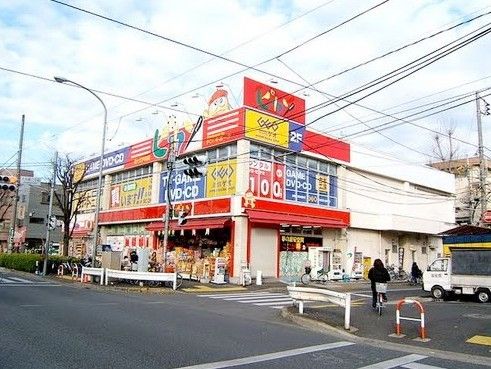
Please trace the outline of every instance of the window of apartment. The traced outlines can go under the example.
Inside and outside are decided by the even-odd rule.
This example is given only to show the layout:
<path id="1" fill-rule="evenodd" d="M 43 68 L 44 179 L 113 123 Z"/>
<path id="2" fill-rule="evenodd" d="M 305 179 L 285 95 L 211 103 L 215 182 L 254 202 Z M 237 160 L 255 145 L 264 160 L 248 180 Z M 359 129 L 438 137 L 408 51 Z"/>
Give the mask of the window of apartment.
<path id="1" fill-rule="evenodd" d="M 42 192 L 41 195 L 41 204 L 49 204 L 50 199 L 50 195 L 49 192 Z"/>

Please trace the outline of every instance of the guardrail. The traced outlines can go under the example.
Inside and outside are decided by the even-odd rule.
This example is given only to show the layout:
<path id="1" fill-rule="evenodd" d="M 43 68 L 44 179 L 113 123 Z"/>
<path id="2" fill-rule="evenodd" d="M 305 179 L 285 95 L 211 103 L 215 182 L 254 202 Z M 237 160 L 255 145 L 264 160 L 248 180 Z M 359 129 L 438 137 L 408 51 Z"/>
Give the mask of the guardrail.
<path id="1" fill-rule="evenodd" d="M 84 277 L 88 275 L 93 276 L 99 276 L 100 278 L 100 284 L 103 285 L 104 277 L 104 268 L 98 268 L 86 267 L 82 267 L 81 280 L 82 284 L 84 281 Z"/>
<path id="2" fill-rule="evenodd" d="M 176 290 L 177 286 L 177 273 L 170 273 L 148 272 L 124 271 L 118 270 L 106 269 L 105 278 L 105 285 L 108 285 L 109 278 L 118 279 L 122 279 L 143 281 L 154 281 L 173 282 L 173 289 Z"/>
<path id="3" fill-rule="evenodd" d="M 351 294 L 332 291 L 324 289 L 292 286 L 287 287 L 290 296 L 298 305 L 300 314 L 303 314 L 304 310 L 304 301 L 311 301 L 330 302 L 345 308 L 344 327 L 349 331 L 350 327 Z"/>

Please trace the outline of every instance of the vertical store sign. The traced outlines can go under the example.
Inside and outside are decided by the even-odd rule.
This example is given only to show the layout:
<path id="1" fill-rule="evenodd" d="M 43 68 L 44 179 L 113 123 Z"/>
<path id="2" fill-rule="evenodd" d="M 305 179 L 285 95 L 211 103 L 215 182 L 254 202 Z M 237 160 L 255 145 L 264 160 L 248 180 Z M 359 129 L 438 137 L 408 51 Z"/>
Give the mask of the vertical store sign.
<path id="1" fill-rule="evenodd" d="M 284 183 L 285 173 L 284 164 L 274 163 L 255 159 L 251 159 L 249 169 L 249 189 L 253 192 L 254 196 L 259 197 L 278 199 L 284 199 Z"/>
<path id="2" fill-rule="evenodd" d="M 305 124 L 305 100 L 280 90 L 245 77 L 244 80 L 244 105 L 259 110 L 290 120 L 294 121 L 301 124 Z"/>
<path id="3" fill-rule="evenodd" d="M 236 159 L 230 160 L 214 163 L 208 165 L 206 175 L 206 193 L 207 197 L 214 197 L 231 195 L 235 193 L 236 183 Z"/>
<path id="4" fill-rule="evenodd" d="M 184 170 L 177 170 L 172 176 L 170 188 L 170 197 L 172 201 L 188 201 L 203 198 L 205 193 L 205 181 L 204 177 L 192 178 L 184 174 Z M 167 194 L 167 172 L 161 172 L 161 186 L 159 196 L 159 202 L 166 202 Z"/>

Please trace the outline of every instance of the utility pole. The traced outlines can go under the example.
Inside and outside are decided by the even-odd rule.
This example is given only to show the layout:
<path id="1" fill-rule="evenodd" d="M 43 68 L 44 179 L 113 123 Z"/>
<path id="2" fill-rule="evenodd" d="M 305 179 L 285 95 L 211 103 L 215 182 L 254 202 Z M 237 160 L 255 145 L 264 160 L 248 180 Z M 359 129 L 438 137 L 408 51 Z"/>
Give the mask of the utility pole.
<path id="1" fill-rule="evenodd" d="M 176 158 L 174 138 L 174 130 L 175 126 L 171 126 L 169 130 L 169 149 L 167 161 L 166 166 L 167 164 L 166 197 L 166 202 L 165 209 L 163 215 L 164 226 L 163 233 L 163 265 L 164 273 L 167 265 L 167 257 L 166 259 L 168 242 L 169 224 L 170 218 L 172 215 L 171 190 L 171 186 L 172 174 Z"/>
<path id="2" fill-rule="evenodd" d="M 50 239 L 50 235 L 52 227 L 51 223 L 52 221 L 52 212 L 54 193 L 56 178 L 57 167 L 58 157 L 58 153 L 56 150 L 53 165 L 53 175 L 51 183 L 50 192 L 49 204 L 48 213 L 47 232 L 46 236 L 44 261 L 43 270 L 43 275 L 46 276 L 47 274 L 47 267 L 49 252 Z"/>
<path id="3" fill-rule="evenodd" d="M 478 131 L 478 149 L 480 173 L 479 177 L 480 181 L 480 195 L 481 215 L 479 219 L 479 225 L 483 226 L 483 218 L 487 209 L 486 184 L 487 174 L 487 170 L 484 158 L 483 142 L 482 129 L 481 114 L 482 114 L 480 107 L 480 99 L 479 94 L 480 93 L 476 92 L 476 112 Z"/>
<path id="4" fill-rule="evenodd" d="M 23 141 L 25 120 L 25 116 L 23 113 L 22 117 L 21 128 L 19 143 L 19 150 L 17 160 L 17 185 L 15 191 L 14 205 L 13 212 L 9 234 L 8 245 L 7 249 L 10 254 L 13 249 L 13 245 L 14 237 L 17 227 L 18 220 L 17 218 L 17 214 L 19 195 L 19 190 L 21 183 L 21 161 L 22 157 Z"/>

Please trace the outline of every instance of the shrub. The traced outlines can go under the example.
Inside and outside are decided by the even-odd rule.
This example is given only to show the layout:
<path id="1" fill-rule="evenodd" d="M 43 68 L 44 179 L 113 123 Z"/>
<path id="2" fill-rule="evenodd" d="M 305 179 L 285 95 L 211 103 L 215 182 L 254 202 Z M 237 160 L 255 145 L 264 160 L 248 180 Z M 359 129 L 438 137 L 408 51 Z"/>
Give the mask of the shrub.
<path id="1" fill-rule="evenodd" d="M 24 254 L 14 253 L 8 254 L 3 252 L 0 256 L 0 266 L 11 269 L 23 271 L 33 273 L 36 269 L 36 261 L 42 262 L 42 255 L 32 254 Z"/>
<path id="2" fill-rule="evenodd" d="M 33 273 L 36 271 L 36 261 L 40 262 L 39 263 L 39 268 L 42 272 L 43 264 L 44 259 L 42 255 L 36 254 L 10 253 L 0 253 L 0 266 L 5 268 L 28 272 Z M 73 257 L 55 256 L 49 256 L 48 261 L 48 273 L 56 273 L 58 266 L 65 262 L 74 263 L 79 263 L 79 259 Z"/>

